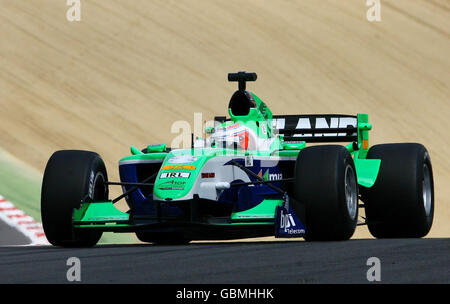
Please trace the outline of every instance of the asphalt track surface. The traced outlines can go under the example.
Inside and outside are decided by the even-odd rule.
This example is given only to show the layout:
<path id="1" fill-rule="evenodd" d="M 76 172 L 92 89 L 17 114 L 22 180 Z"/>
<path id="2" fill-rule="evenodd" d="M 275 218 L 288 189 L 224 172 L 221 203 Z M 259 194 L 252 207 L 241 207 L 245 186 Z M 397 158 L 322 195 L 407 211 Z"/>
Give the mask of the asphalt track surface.
<path id="1" fill-rule="evenodd" d="M 30 240 L 20 232 L 14 228 L 8 225 L 4 222 L 0 220 L 0 246 L 9 245 L 20 245 L 29 244 Z"/>
<path id="2" fill-rule="evenodd" d="M 366 265 L 368 257 L 379 257 L 381 264 L 381 283 L 450 283 L 450 239 L 401 239 L 381 240 L 365 239 L 340 242 L 310 243 L 299 241 L 208 243 L 197 243 L 180 246 L 158 246 L 151 244 L 121 245 L 108 245 L 79 249 L 67 249 L 48 246 L 16 246 L 0 247 L 0 283 L 68 283 L 66 275 L 70 267 L 66 265 L 68 257 L 78 257 L 81 262 L 81 283 L 131 283 L 222 284 L 238 283 L 243 284 L 267 284 L 367 283 L 367 272 L 371 266 Z"/>

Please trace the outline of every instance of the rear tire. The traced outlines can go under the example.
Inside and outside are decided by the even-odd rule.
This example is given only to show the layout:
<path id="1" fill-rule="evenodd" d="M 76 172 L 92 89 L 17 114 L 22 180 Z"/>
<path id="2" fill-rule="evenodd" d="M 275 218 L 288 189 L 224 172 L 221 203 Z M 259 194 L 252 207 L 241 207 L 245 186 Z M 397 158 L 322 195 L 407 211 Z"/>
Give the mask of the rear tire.
<path id="1" fill-rule="evenodd" d="M 306 231 L 305 240 L 310 241 L 329 241 L 346 240 L 352 237 L 355 230 L 358 216 L 358 188 L 355 168 L 352 157 L 345 147 L 336 145 L 324 145 L 305 148 L 298 154 L 294 172 L 294 198 L 292 206 L 295 213 L 300 214 L 304 209 L 306 221 Z"/>
<path id="2" fill-rule="evenodd" d="M 367 159 L 381 159 L 380 171 L 373 187 L 369 188 L 361 188 L 362 199 L 365 204 L 366 217 L 370 233 L 377 238 L 419 238 L 427 235 L 432 225 L 434 213 L 434 189 L 432 169 L 430 157 L 424 145 L 413 143 L 406 143 L 402 144 L 389 144 L 375 145 L 368 151 Z"/>
<path id="3" fill-rule="evenodd" d="M 95 245 L 100 239 L 102 232 L 85 230 L 77 230 L 73 229 L 72 219 L 74 209 L 79 208 L 82 202 L 88 198 L 94 201 L 103 201 L 108 199 L 108 189 L 103 182 L 107 181 L 107 172 L 103 161 L 97 153 L 85 151 L 71 150 L 56 151 L 48 161 L 44 174 L 42 187 L 41 202 L 41 213 L 43 226 L 46 237 L 51 244 L 56 246 L 71 247 L 90 247 Z"/>

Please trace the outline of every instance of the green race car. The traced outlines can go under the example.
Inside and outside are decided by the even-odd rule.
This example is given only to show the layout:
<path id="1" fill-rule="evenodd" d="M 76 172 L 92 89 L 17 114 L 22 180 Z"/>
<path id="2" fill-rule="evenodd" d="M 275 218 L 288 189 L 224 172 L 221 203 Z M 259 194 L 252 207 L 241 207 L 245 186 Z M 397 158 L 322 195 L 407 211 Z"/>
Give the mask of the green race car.
<path id="1" fill-rule="evenodd" d="M 228 74 L 228 80 L 239 82 L 239 89 L 232 95 L 228 108 L 229 118 L 216 116 L 214 127 L 205 128 L 206 138 L 193 139 L 191 147 L 183 149 L 170 149 L 165 144 L 151 145 L 142 150 L 131 146 L 131 155 L 122 158 L 119 163 L 120 182 L 109 181 L 105 166 L 100 156 L 93 152 L 73 150 L 56 151 L 50 158 L 45 169 L 42 187 L 41 209 L 44 231 L 50 243 L 56 246 L 95 246 L 104 231 L 134 232 L 141 241 L 162 244 L 181 244 L 196 240 L 220 240 L 267 236 L 286 237 L 303 237 L 308 241 L 323 241 L 346 240 L 352 237 L 357 225 L 366 224 L 375 238 L 422 237 L 428 233 L 432 225 L 434 209 L 434 193 L 432 167 L 429 154 L 423 145 L 414 143 L 384 144 L 369 147 L 369 132 L 372 127 L 367 114 L 349 115 L 273 115 L 264 102 L 253 93 L 246 90 L 246 83 L 257 79 L 256 73 L 239 72 Z M 123 194 L 116 198 L 109 199 L 109 186 L 122 186 Z M 129 206 L 129 212 L 119 211 L 113 204 L 124 198 Z M 358 221 L 358 208 L 365 208 L 365 222 Z M 305 146 L 309 143 L 322 143 L 343 142 L 347 145 L 328 144 Z"/>

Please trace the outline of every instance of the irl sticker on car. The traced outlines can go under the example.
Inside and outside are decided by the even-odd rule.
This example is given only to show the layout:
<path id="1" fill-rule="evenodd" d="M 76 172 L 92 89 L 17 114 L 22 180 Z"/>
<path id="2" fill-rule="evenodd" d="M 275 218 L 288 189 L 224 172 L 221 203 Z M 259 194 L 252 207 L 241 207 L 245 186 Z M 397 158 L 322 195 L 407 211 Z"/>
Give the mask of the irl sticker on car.
<path id="1" fill-rule="evenodd" d="M 189 178 L 190 174 L 191 173 L 183 172 L 163 172 L 165 173 L 161 173 L 160 177 L 161 179 L 168 178 Z"/>

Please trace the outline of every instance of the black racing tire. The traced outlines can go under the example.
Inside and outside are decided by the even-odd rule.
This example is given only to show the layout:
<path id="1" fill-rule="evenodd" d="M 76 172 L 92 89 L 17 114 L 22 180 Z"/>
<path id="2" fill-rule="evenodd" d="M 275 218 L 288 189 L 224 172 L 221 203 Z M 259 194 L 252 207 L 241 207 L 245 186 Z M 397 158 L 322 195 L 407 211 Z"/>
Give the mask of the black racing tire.
<path id="1" fill-rule="evenodd" d="M 381 159 L 381 165 L 377 179 L 371 188 L 361 187 L 361 197 L 364 203 L 368 228 L 371 234 L 377 238 L 420 238 L 426 236 L 431 228 L 434 214 L 434 187 L 431 160 L 427 150 L 423 145 L 415 143 L 402 143 L 398 144 L 382 144 L 371 147 L 367 155 L 367 159 Z"/>
<path id="2" fill-rule="evenodd" d="M 297 158 L 294 171 L 294 183 L 292 208 L 296 214 L 303 211 L 305 215 L 305 222 L 306 230 L 305 241 L 334 241 L 347 240 L 351 238 L 356 228 L 358 215 L 358 187 L 354 162 L 349 152 L 345 147 L 337 145 L 322 145 L 309 147 L 301 150 Z"/>
<path id="3" fill-rule="evenodd" d="M 187 244 L 191 241 L 185 237 L 182 232 L 149 232 L 139 231 L 135 233 L 137 237 L 141 242 L 152 243 L 159 245 L 183 245 Z"/>
<path id="4" fill-rule="evenodd" d="M 91 247 L 97 244 L 102 234 L 102 231 L 82 230 L 75 230 L 72 223 L 74 209 L 79 208 L 82 201 L 89 199 L 93 201 L 103 201 L 108 199 L 108 188 L 104 182 L 108 180 L 106 169 L 103 161 L 97 153 L 85 151 L 73 150 L 62 150 L 54 153 L 50 158 L 45 169 L 42 186 L 41 201 L 41 212 L 42 222 L 45 234 L 49 242 L 54 246 L 71 247 Z"/>

